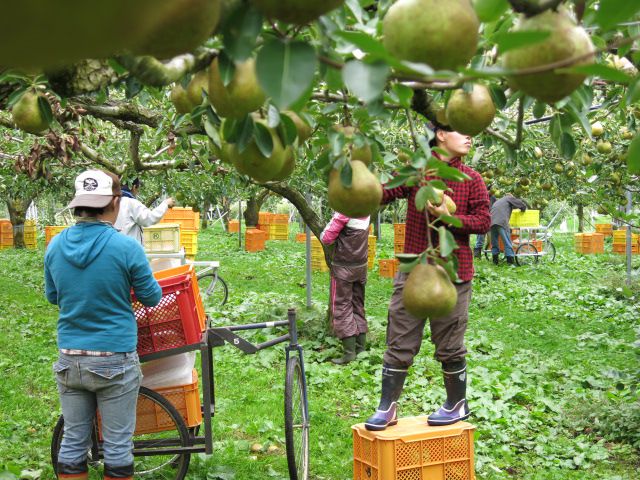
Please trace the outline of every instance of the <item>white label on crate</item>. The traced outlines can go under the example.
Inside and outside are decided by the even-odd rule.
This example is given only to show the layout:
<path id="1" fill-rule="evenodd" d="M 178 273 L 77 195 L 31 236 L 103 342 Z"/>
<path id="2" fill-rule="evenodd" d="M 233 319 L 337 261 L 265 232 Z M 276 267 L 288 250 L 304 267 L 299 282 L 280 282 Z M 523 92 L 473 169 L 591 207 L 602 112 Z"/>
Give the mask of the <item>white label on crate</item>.
<path id="1" fill-rule="evenodd" d="M 267 328 L 274 327 L 275 327 L 275 322 L 266 322 L 265 324 Z"/>

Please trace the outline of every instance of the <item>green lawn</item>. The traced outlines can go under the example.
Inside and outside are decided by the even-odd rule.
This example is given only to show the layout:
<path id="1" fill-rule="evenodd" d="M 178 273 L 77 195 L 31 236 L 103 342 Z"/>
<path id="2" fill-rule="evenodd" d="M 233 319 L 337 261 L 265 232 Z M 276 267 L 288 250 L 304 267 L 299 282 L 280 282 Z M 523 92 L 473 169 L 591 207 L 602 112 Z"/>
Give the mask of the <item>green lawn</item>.
<path id="1" fill-rule="evenodd" d="M 640 289 L 623 289 L 623 257 L 609 255 L 575 256 L 570 237 L 556 238 L 559 254 L 555 263 L 521 268 L 495 267 L 483 259 L 477 265 L 468 337 L 472 422 L 476 427 L 476 476 L 482 479 L 597 479 L 640 480 L 640 401 L 637 390 L 640 319 L 638 304 Z M 367 312 L 371 328 L 371 350 L 348 367 L 337 367 L 325 361 L 339 353 L 337 340 L 327 335 L 325 321 L 329 274 L 313 274 L 313 308 L 305 309 L 304 245 L 291 242 L 267 242 L 267 251 L 251 254 L 238 250 L 237 237 L 211 229 L 200 235 L 199 258 L 221 260 L 221 272 L 230 287 L 230 301 L 223 310 L 207 305 L 208 312 L 218 324 L 285 318 L 287 307 L 298 307 L 309 385 L 311 422 L 311 479 L 344 480 L 352 478 L 351 425 L 363 421 L 377 405 L 379 377 L 391 280 L 378 277 L 377 268 L 371 272 L 367 290 Z M 49 458 L 49 435 L 59 411 L 51 367 L 56 355 L 55 331 L 56 309 L 43 298 L 42 251 L 0 251 L 0 329 L 0 371 L 4 372 L 0 392 L 0 467 L 25 478 L 53 479 Z M 283 445 L 282 401 L 284 385 L 284 354 L 280 346 L 249 357 L 229 346 L 215 350 L 217 411 L 214 421 L 215 455 L 194 457 L 188 479 L 287 479 Z M 430 413 L 444 399 L 438 363 L 433 360 L 433 347 L 426 339 L 401 400 L 401 416 Z M 392 228 L 385 226 L 377 258 L 391 258 L 393 250 Z M 255 342 L 277 335 L 275 331 L 247 336 Z M 249 448 L 256 442 L 264 446 L 257 454 Z M 634 258 L 634 268 L 639 269 L 639 258 Z M 266 452 L 271 444 L 279 450 Z"/>

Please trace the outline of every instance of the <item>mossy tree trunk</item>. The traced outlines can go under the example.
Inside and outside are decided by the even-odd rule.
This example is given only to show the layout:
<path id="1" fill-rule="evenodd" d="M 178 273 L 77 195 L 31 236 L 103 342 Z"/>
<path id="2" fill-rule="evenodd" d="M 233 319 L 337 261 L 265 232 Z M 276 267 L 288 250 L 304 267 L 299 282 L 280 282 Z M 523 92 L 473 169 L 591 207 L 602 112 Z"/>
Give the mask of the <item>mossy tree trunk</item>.
<path id="1" fill-rule="evenodd" d="M 265 189 L 256 194 L 252 194 L 247 201 L 245 209 L 243 213 L 246 227 L 255 227 L 258 225 L 260 208 L 261 209 L 264 202 L 270 193 L 271 192 Z"/>
<path id="2" fill-rule="evenodd" d="M 578 226 L 578 231 L 580 232 L 584 232 L 584 206 L 581 202 L 577 206 Z"/>

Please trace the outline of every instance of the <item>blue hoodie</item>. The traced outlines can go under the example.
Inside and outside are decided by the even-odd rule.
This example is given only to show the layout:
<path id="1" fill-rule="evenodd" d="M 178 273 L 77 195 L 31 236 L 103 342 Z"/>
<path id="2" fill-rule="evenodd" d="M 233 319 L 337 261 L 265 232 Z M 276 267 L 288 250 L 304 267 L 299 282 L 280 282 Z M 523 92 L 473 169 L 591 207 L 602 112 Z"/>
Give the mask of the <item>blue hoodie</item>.
<path id="1" fill-rule="evenodd" d="M 159 285 L 153 276 L 142 246 L 133 239 L 119 233 L 110 225 L 102 222 L 82 222 L 63 231 L 50 242 L 45 255 L 45 291 L 48 301 L 59 306 L 58 333 L 58 348 L 118 352 L 131 352 L 136 350 L 137 340 L 137 327 L 131 304 L 131 289 L 133 289 L 138 300 L 146 306 L 154 306 L 159 303 L 162 293 Z"/>

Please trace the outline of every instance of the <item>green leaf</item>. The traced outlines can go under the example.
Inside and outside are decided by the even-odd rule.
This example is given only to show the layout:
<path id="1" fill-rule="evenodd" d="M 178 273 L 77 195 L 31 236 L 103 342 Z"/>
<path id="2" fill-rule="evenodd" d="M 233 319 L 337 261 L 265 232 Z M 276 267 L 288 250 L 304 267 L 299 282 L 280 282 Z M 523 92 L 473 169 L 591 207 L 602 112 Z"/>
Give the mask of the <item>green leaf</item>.
<path id="1" fill-rule="evenodd" d="M 452 256 L 447 260 L 440 258 L 436 258 L 435 261 L 437 264 L 444 268 L 444 269 L 448 275 L 452 282 L 457 282 L 459 279 L 457 272 L 457 266 L 458 264 L 456 256 Z"/>
<path id="2" fill-rule="evenodd" d="M 565 158 L 570 159 L 574 156 L 577 148 L 574 140 L 572 135 L 567 132 L 563 132 L 560 139 L 560 147 L 561 153 Z"/>
<path id="3" fill-rule="evenodd" d="M 404 273 L 409 273 L 419 264 L 421 260 L 421 256 L 417 256 L 416 259 L 410 262 L 401 262 L 398 267 L 399 270 Z"/>
<path id="4" fill-rule="evenodd" d="M 426 205 L 429 200 L 435 197 L 435 193 L 432 187 L 428 185 L 423 185 L 418 191 L 415 197 L 415 206 L 418 211 L 423 211 Z"/>
<path id="5" fill-rule="evenodd" d="M 7 101 L 7 107 L 9 108 L 13 107 L 22 96 L 28 89 L 27 85 L 23 87 L 19 88 L 10 94 Z"/>
<path id="6" fill-rule="evenodd" d="M 475 0 L 473 5 L 480 21 L 487 23 L 495 21 L 499 19 L 509 6 L 507 0 Z"/>
<path id="7" fill-rule="evenodd" d="M 598 9 L 595 16 L 596 23 L 600 25 L 603 30 L 608 30 L 620 22 L 626 21 L 632 18 L 636 12 L 640 11 L 640 2 L 632 0 L 600 0 Z"/>
<path id="8" fill-rule="evenodd" d="M 292 119 L 285 114 L 280 116 L 280 124 L 278 128 L 278 132 L 283 144 L 283 146 L 292 145 L 295 141 L 297 137 L 297 129 Z"/>
<path id="9" fill-rule="evenodd" d="M 234 61 L 229 58 L 223 50 L 218 57 L 218 65 L 220 76 L 224 86 L 228 86 L 232 80 L 234 76 L 236 68 Z"/>
<path id="10" fill-rule="evenodd" d="M 533 112 L 534 118 L 538 119 L 544 116 L 544 115 L 546 111 L 547 104 L 541 101 L 536 101 L 533 108 Z"/>
<path id="11" fill-rule="evenodd" d="M 352 170 L 350 162 L 346 162 L 344 166 L 342 168 L 340 172 L 340 177 L 342 185 L 347 188 L 350 188 L 352 184 Z"/>
<path id="12" fill-rule="evenodd" d="M 427 164 L 427 168 L 436 170 L 436 175 L 441 178 L 446 180 L 461 181 L 470 180 L 469 176 L 457 169 L 449 166 L 444 162 L 433 157 L 428 160 Z"/>
<path id="13" fill-rule="evenodd" d="M 51 106 L 45 97 L 41 95 L 37 96 L 38 106 L 41 115 L 47 124 L 51 124 L 54 118 L 52 111 Z"/>
<path id="14" fill-rule="evenodd" d="M 243 61 L 250 57 L 256 44 L 257 38 L 262 29 L 263 17 L 259 11 L 253 8 L 251 4 L 247 4 L 233 12 L 233 13 L 225 23 L 223 31 L 223 40 L 224 50 L 229 57 L 237 62 Z"/>
<path id="15" fill-rule="evenodd" d="M 258 148 L 264 157 L 270 157 L 273 151 L 274 146 L 273 141 L 271 134 L 269 130 L 266 126 L 261 123 L 255 123 L 255 140 Z"/>
<path id="16" fill-rule="evenodd" d="M 627 153 L 627 163 L 628 169 L 630 174 L 640 174 L 640 134 L 636 134 L 629 147 Z"/>
<path id="17" fill-rule="evenodd" d="M 277 39 L 268 42 L 260 51 L 257 56 L 256 67 L 259 83 L 279 109 L 285 109 L 298 100 L 308 89 L 313 81 L 317 64 L 315 49 L 307 43 L 298 41 L 288 42 Z"/>
<path id="18" fill-rule="evenodd" d="M 460 228 L 463 226 L 462 221 L 460 218 L 454 216 L 444 215 L 440 215 L 440 220 L 454 227 Z"/>
<path id="19" fill-rule="evenodd" d="M 507 102 L 506 96 L 503 88 L 498 85 L 490 85 L 490 93 L 492 97 L 493 101 L 495 105 L 499 110 L 503 110 L 506 106 Z"/>
<path id="20" fill-rule="evenodd" d="M 533 30 L 531 31 L 518 31 L 499 33 L 494 36 L 493 39 L 496 43 L 501 54 L 503 54 L 507 51 L 530 46 L 544 41 L 550 36 L 551 32 L 549 31 L 543 31 Z"/>
<path id="21" fill-rule="evenodd" d="M 221 148 L 222 143 L 219 132 L 207 118 L 204 123 L 204 127 L 208 137 L 209 137 L 216 147 Z"/>
<path id="22" fill-rule="evenodd" d="M 622 71 L 621 71 L 606 65 L 600 64 L 592 64 L 590 65 L 585 65 L 568 68 L 558 69 L 557 71 L 561 73 L 567 72 L 570 73 L 581 73 L 590 76 L 598 77 L 604 80 L 625 84 L 628 84 L 633 78 Z"/>
<path id="23" fill-rule="evenodd" d="M 393 179 L 386 183 L 384 186 L 385 189 L 392 189 L 400 186 L 404 184 L 408 178 L 412 175 L 397 175 L 393 177 Z"/>
<path id="24" fill-rule="evenodd" d="M 129 76 L 125 82 L 125 94 L 127 99 L 131 99 L 138 95 L 143 88 L 143 84 L 139 80 L 132 76 Z"/>
<path id="25" fill-rule="evenodd" d="M 411 100 L 413 96 L 413 89 L 407 86 L 402 84 L 397 83 L 393 85 L 393 89 L 398 99 L 400 105 L 405 108 L 411 108 Z"/>
<path id="26" fill-rule="evenodd" d="M 389 52 L 385 48 L 383 44 L 368 34 L 363 32 L 355 31 L 338 30 L 332 35 L 335 37 L 341 38 L 355 46 L 364 52 L 378 58 L 384 59 L 390 56 Z"/>
<path id="27" fill-rule="evenodd" d="M 457 244 L 453 235 L 445 226 L 438 227 L 440 255 L 443 257 L 448 257 L 454 250 L 458 248 Z"/>

